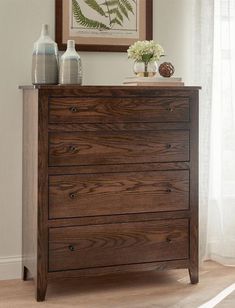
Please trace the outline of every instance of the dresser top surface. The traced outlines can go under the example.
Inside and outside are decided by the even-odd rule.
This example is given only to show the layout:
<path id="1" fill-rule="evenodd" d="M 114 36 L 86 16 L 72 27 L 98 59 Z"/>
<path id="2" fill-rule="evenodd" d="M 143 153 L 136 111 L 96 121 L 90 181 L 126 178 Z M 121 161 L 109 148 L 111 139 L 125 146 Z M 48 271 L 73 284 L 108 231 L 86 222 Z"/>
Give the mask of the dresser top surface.
<path id="1" fill-rule="evenodd" d="M 66 90 L 70 89 L 77 90 L 90 90 L 94 89 L 95 90 L 126 90 L 130 91 L 141 90 L 151 90 L 155 89 L 159 91 L 160 90 L 173 90 L 184 91 L 195 90 L 199 90 L 202 88 L 199 86 L 147 86 L 138 86 L 116 85 L 85 85 L 81 86 L 77 85 L 37 85 L 23 85 L 18 87 L 20 88 L 18 89 L 29 90 L 34 90 L 32 89 L 39 90 Z"/>

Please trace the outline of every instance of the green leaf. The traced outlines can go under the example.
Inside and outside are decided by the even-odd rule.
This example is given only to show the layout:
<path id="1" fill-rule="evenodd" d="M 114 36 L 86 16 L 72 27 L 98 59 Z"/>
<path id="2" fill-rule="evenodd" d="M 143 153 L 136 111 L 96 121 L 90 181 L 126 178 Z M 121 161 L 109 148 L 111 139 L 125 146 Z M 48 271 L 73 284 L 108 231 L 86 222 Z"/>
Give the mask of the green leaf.
<path id="1" fill-rule="evenodd" d="M 118 8 L 112 8 L 114 9 L 110 9 L 110 10 L 106 12 L 110 14 L 110 15 L 115 14 L 117 19 L 118 17 L 120 21 L 123 22 L 123 17 Z"/>
<path id="2" fill-rule="evenodd" d="M 116 10 L 116 14 L 117 18 L 119 18 L 123 23 L 123 17 L 118 8 Z"/>
<path id="3" fill-rule="evenodd" d="M 142 57 L 142 61 L 146 63 L 149 63 L 153 56 L 153 54 L 144 54 Z"/>
<path id="4" fill-rule="evenodd" d="M 112 6 L 117 5 L 119 1 L 120 0 L 108 0 L 104 2 L 100 5 Z"/>
<path id="5" fill-rule="evenodd" d="M 132 5 L 129 1 L 130 0 L 121 0 L 121 1 L 128 11 L 130 11 L 133 15 L 134 13 Z"/>
<path id="6" fill-rule="evenodd" d="M 92 28 L 100 30 L 109 30 L 111 29 L 104 24 L 95 20 L 90 19 L 84 16 L 78 3 L 77 0 L 72 0 L 73 14 L 75 19 L 77 23 L 87 28 Z"/>
<path id="7" fill-rule="evenodd" d="M 111 9 L 108 11 L 106 12 L 109 12 L 111 14 L 116 14 L 116 10 L 118 9 L 114 8 L 112 9 Z"/>
<path id="8" fill-rule="evenodd" d="M 102 16 L 106 16 L 106 15 L 102 7 L 100 7 L 102 6 L 98 4 L 96 0 L 84 0 L 85 3 L 90 7 L 97 12 Z"/>
<path id="9" fill-rule="evenodd" d="M 115 18 L 111 20 L 110 24 L 118 24 L 118 25 L 122 26 L 122 23 L 116 18 Z"/>
<path id="10" fill-rule="evenodd" d="M 121 2 L 122 1 L 118 1 L 118 5 L 120 9 L 120 11 L 124 14 L 127 19 L 129 19 L 128 12 L 126 8 Z"/>

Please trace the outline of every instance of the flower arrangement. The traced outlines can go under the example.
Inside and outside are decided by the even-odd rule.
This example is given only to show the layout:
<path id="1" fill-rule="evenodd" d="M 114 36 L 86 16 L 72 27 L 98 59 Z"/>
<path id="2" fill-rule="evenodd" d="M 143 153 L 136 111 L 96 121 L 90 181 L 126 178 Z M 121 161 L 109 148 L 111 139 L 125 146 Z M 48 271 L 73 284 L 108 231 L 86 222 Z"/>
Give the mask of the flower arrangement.
<path id="1" fill-rule="evenodd" d="M 164 50 L 161 45 L 157 44 L 155 41 L 151 40 L 152 41 L 148 41 L 144 40 L 146 41 L 138 41 L 131 45 L 127 51 L 128 55 L 128 58 L 135 60 L 134 69 L 135 74 L 139 77 L 152 77 L 156 75 L 158 66 L 157 63 L 162 56 L 164 56 Z"/>
<path id="2" fill-rule="evenodd" d="M 161 45 L 157 44 L 154 40 L 149 41 L 145 40 L 146 41 L 138 41 L 131 45 L 127 51 L 128 55 L 128 58 L 132 59 L 136 62 L 142 62 L 147 63 L 155 61 L 159 61 L 160 57 L 164 56 L 164 50 Z"/>

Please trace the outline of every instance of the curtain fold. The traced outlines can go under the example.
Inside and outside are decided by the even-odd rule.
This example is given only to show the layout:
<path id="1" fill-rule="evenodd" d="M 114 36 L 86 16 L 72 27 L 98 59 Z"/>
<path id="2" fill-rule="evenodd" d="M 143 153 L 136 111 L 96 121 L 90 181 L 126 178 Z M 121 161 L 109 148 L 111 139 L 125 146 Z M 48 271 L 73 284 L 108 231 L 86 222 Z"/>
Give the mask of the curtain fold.
<path id="1" fill-rule="evenodd" d="M 193 21 L 192 49 L 193 51 L 191 67 L 192 67 L 193 84 L 201 85 L 202 89 L 200 92 L 199 119 L 200 132 L 199 137 L 199 210 L 200 226 L 199 230 L 200 244 L 199 250 L 200 254 L 200 260 L 204 260 L 206 255 L 207 237 L 208 213 L 209 167 L 210 147 L 211 106 L 212 104 L 213 60 L 213 51 L 214 13 L 214 0 L 192 0 Z"/>
<path id="2" fill-rule="evenodd" d="M 202 86 L 200 101 L 200 200 L 200 259 L 211 259 L 226 265 L 235 265 L 235 0 L 193 0 L 194 23 L 193 48 L 194 52 L 192 65 L 194 78 L 194 82 Z"/>
<path id="3" fill-rule="evenodd" d="M 207 258 L 215 260 L 226 265 L 235 265 L 235 82 L 234 76 L 235 74 L 235 0 L 214 0 L 214 31 L 213 54 L 213 74 L 211 116 L 211 125 L 209 179 L 208 221 L 207 244 Z"/>

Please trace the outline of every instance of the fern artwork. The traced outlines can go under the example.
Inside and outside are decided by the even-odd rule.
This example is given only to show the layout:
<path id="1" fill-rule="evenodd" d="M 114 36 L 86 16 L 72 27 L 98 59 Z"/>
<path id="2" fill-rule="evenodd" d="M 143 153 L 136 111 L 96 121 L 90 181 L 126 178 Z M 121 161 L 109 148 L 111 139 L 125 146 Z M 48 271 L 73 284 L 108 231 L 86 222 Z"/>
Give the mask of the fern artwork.
<path id="1" fill-rule="evenodd" d="M 66 40 L 71 39 L 75 40 L 78 48 L 78 50 L 80 45 L 80 50 L 90 50 L 105 51 L 126 51 L 129 46 L 130 45 L 139 40 L 150 39 L 152 31 L 152 0 L 56 0 L 57 12 L 62 12 L 62 17 L 60 14 L 56 14 L 57 32 L 57 37 L 63 41 L 58 44 L 63 48 L 66 43 Z"/>
<path id="2" fill-rule="evenodd" d="M 77 23 L 78 27 L 85 29 L 95 29 L 100 31 L 104 31 L 116 29 L 119 29 L 130 26 L 131 20 L 136 19 L 136 0 L 100 0 L 102 1 L 94 0 L 72 0 L 72 13 L 74 21 L 73 22 Z"/>

